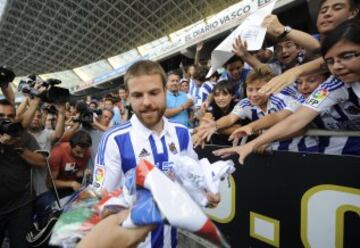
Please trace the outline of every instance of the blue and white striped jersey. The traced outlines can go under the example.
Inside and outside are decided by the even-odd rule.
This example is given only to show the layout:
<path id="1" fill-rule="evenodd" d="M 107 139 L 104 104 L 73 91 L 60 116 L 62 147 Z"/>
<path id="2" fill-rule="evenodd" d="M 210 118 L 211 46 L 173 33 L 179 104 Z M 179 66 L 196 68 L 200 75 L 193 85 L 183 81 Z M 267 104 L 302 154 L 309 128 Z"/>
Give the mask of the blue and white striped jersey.
<path id="1" fill-rule="evenodd" d="M 278 112 L 282 110 L 286 110 L 294 112 L 301 106 L 301 102 L 303 98 L 300 97 L 296 100 L 291 96 L 278 93 L 269 97 L 267 104 L 267 110 L 268 111 L 264 112 L 257 106 L 252 105 L 250 101 L 246 98 L 240 101 L 231 113 L 238 115 L 242 119 L 246 118 L 254 121 L 258 119 L 263 117 L 268 114 Z M 316 138 L 310 137 L 295 137 L 290 139 L 279 141 L 272 142 L 271 149 L 275 150 L 288 151 L 298 151 L 315 152 L 318 150 L 317 146 L 318 142 L 317 142 Z"/>
<path id="2" fill-rule="evenodd" d="M 315 90 L 303 105 L 314 110 L 314 111 L 319 112 L 319 116 L 313 120 L 313 122 L 317 128 L 331 130 L 345 130 L 360 131 L 360 82 L 346 84 L 332 76 L 331 76 Z M 330 154 L 355 154 L 360 155 L 360 138 L 354 137 L 325 137 L 320 140 L 321 151 Z"/>
<path id="3" fill-rule="evenodd" d="M 197 85 L 193 79 L 190 79 L 189 88 L 189 93 L 194 101 L 194 107 L 200 107 L 202 102 L 201 93 L 200 95 L 201 86 Z"/>
<path id="4" fill-rule="evenodd" d="M 176 154 L 183 153 L 197 159 L 197 155 L 193 149 L 190 133 L 186 127 L 180 124 L 170 122 L 163 116 L 164 126 L 162 133 L 158 135 L 143 125 L 134 114 L 129 122 L 123 124 L 113 128 L 105 132 L 99 145 L 94 172 L 94 178 L 93 183 L 96 188 L 100 190 L 104 188 L 109 191 L 111 191 L 118 187 L 121 187 L 124 183 L 124 174 L 130 169 L 135 167 L 140 160 L 145 159 L 154 164 L 166 174 L 172 170 L 173 158 Z M 172 247 L 176 246 L 177 240 L 176 229 L 166 225 L 159 225 L 146 239 L 139 247 Z"/>
<path id="5" fill-rule="evenodd" d="M 360 82 L 357 82 L 349 84 L 344 83 L 338 79 L 333 76 L 331 76 L 316 89 L 308 98 L 304 106 L 308 107 L 318 112 L 327 111 L 330 107 L 334 107 L 337 104 L 341 104 L 345 102 L 351 102 L 356 105 L 360 105 Z"/>
<path id="6" fill-rule="evenodd" d="M 216 83 L 216 82 L 207 81 L 203 83 L 200 89 L 200 91 L 201 101 L 203 102 L 207 99 L 209 95 L 212 91 Z"/>
<path id="7" fill-rule="evenodd" d="M 298 90 L 295 84 L 291 85 L 287 87 L 286 87 L 280 91 L 280 93 L 286 96 L 289 96 L 295 99 L 297 99 L 301 97 L 302 95 Z"/>
<path id="8" fill-rule="evenodd" d="M 259 107 L 252 104 L 248 98 L 245 98 L 240 101 L 235 106 L 231 113 L 236 115 L 240 117 L 242 119 L 248 119 L 252 121 L 254 121 L 268 114 L 272 113 L 277 112 L 285 108 L 290 102 L 290 101 L 294 101 L 293 99 L 289 97 L 283 96 L 281 94 L 277 94 L 275 95 L 271 95 L 268 100 L 267 103 L 267 109 L 265 113 L 260 107 Z"/>

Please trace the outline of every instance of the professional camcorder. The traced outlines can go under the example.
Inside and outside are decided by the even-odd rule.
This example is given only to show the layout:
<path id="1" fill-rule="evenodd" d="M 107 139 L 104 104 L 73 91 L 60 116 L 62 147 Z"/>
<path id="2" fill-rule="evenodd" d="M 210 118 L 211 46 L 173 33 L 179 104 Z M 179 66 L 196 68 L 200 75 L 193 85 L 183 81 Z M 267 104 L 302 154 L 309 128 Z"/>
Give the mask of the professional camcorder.
<path id="1" fill-rule="evenodd" d="M 58 111 L 55 106 L 47 103 L 45 103 L 41 106 L 41 110 L 46 112 L 50 114 L 57 115 Z"/>
<path id="2" fill-rule="evenodd" d="M 14 80 L 15 76 L 14 72 L 10 70 L 3 66 L 0 66 L 0 86 L 6 86 L 11 82 Z"/>
<path id="3" fill-rule="evenodd" d="M 13 137 L 19 137 L 23 129 L 20 123 L 14 123 L 7 119 L 0 119 L 0 134 L 7 134 Z"/>
<path id="4" fill-rule="evenodd" d="M 102 115 L 102 110 L 100 109 L 93 110 L 89 108 L 85 102 L 78 102 L 76 106 L 77 112 L 80 113 L 79 117 L 74 120 L 76 122 L 78 122 L 85 126 L 91 126 L 92 122 L 93 124 L 93 118 L 95 113 L 98 116 Z"/>
<path id="5" fill-rule="evenodd" d="M 69 101 L 70 97 L 70 93 L 68 89 L 63 88 L 55 86 L 56 85 L 61 84 L 61 81 L 57 79 L 49 79 L 45 81 L 41 81 L 41 86 L 46 88 L 47 89 L 41 92 L 38 90 L 34 88 L 38 80 L 33 74 L 26 79 L 25 80 L 21 80 L 18 86 L 18 91 L 23 93 L 27 93 L 31 95 L 33 97 L 39 97 L 43 102 L 54 103 L 59 103 L 61 104 L 66 102 Z"/>

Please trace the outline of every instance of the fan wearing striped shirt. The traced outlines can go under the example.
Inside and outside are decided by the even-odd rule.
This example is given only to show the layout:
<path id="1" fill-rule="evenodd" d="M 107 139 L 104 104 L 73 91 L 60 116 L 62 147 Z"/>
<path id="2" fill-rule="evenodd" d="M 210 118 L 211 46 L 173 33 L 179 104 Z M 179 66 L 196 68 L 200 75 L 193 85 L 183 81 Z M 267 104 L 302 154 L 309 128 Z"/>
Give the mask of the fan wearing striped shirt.
<path id="1" fill-rule="evenodd" d="M 198 130 L 198 139 L 195 143 L 195 146 L 204 145 L 205 140 L 209 141 L 211 137 L 215 132 L 220 131 L 231 126 L 239 120 L 242 119 L 247 119 L 251 121 L 257 120 L 271 113 L 279 111 L 287 107 L 290 101 L 295 101 L 292 97 L 280 94 L 268 96 L 259 94 L 259 89 L 275 76 L 272 72 L 270 68 L 264 67 L 263 68 L 254 70 L 249 74 L 245 83 L 246 85 L 246 92 L 247 98 L 242 99 L 233 109 L 231 113 L 217 120 L 208 119 L 204 119 Z"/>

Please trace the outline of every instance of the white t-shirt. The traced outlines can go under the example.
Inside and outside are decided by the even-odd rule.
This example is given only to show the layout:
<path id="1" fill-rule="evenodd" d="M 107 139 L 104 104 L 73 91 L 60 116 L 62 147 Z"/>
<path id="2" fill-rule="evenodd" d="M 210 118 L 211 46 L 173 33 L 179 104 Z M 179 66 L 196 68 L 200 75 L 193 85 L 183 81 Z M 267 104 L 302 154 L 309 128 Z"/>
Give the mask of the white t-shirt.
<path id="1" fill-rule="evenodd" d="M 46 185 L 47 178 L 48 174 L 48 170 L 47 167 L 33 167 L 32 170 L 32 177 L 33 187 L 36 194 L 36 195 L 40 195 L 40 194 L 45 192 L 49 189 Z M 38 132 L 30 132 L 34 137 L 38 143 L 41 149 L 42 150 L 51 151 L 52 143 L 52 136 L 55 131 L 51 130 L 45 129 Z"/>

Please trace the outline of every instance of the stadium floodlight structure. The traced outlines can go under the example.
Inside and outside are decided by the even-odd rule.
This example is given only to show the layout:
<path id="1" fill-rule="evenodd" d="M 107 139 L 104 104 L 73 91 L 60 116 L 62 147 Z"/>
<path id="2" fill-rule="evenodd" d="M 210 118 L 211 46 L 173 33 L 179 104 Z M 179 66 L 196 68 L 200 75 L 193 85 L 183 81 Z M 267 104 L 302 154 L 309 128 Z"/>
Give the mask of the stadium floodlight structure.
<path id="1" fill-rule="evenodd" d="M 196 22 L 238 1 L 234 0 L 140 0 L 58 0 L 54 1 L 28 0 L 1 0 L 5 6 L 0 25 L 0 52 L 1 64 L 5 64 L 14 70 L 17 75 L 38 74 L 69 70 L 120 54 L 169 34 L 181 28 Z"/>

